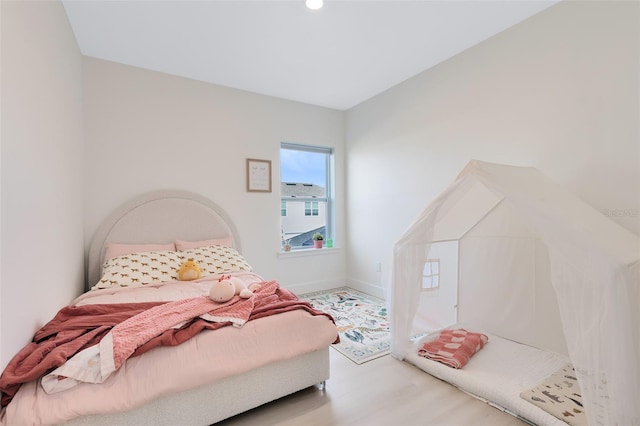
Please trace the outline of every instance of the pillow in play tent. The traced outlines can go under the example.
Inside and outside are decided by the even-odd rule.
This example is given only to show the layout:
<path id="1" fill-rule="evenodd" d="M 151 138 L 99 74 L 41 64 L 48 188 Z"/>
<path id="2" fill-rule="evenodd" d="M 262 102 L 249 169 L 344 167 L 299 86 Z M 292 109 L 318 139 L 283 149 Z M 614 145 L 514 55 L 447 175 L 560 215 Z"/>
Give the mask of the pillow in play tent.
<path id="1" fill-rule="evenodd" d="M 587 426 L 587 419 L 583 408 L 581 392 L 574 368 L 571 363 L 567 363 L 557 371 L 545 379 L 539 384 L 532 388 L 524 391 L 520 394 L 521 398 L 537 406 L 557 418 L 573 426 Z"/>

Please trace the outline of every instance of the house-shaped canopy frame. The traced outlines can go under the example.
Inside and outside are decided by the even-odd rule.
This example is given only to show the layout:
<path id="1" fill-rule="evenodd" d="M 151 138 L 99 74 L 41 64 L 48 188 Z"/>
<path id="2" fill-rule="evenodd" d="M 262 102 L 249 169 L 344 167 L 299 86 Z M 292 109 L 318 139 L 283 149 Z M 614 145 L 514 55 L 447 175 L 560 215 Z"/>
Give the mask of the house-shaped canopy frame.
<path id="1" fill-rule="evenodd" d="M 395 245 L 392 278 L 388 292 L 393 356 L 403 360 L 411 346 L 411 337 L 448 324 L 439 317 L 432 302 L 450 286 L 455 286 L 454 321 L 509 339 L 569 355 L 578 375 L 589 424 L 640 424 L 640 259 L 640 238 L 611 220 L 567 190 L 553 182 L 534 168 L 494 164 L 474 160 L 467 165 L 452 184 L 423 211 Z M 437 290 L 423 288 L 424 266 L 438 244 L 454 243 L 454 250 L 439 250 L 440 255 L 450 253 L 456 265 L 448 278 L 444 267 Z"/>

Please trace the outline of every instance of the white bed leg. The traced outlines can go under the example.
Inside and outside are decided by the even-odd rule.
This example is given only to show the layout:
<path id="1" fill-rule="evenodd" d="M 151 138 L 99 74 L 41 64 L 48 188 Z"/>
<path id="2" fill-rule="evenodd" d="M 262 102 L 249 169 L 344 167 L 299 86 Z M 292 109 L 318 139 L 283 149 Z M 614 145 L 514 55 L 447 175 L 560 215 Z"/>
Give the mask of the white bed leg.
<path id="1" fill-rule="evenodd" d="M 326 381 L 324 381 L 317 383 L 316 386 L 317 387 L 319 391 L 324 391 L 326 386 Z"/>

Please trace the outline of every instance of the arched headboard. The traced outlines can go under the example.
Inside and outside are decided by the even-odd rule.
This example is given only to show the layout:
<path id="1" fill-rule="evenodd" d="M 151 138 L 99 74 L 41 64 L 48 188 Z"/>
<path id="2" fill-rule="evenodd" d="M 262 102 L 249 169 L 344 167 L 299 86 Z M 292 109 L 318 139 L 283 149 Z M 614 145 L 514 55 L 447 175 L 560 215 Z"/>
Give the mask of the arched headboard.
<path id="1" fill-rule="evenodd" d="M 84 286 L 87 290 L 100 279 L 105 246 L 109 242 L 116 243 L 139 244 L 169 243 L 179 239 L 195 241 L 232 236 L 235 249 L 241 251 L 239 235 L 233 222 L 224 210 L 208 198 L 193 192 L 177 190 L 162 190 L 143 194 L 128 201 L 112 212 L 96 231 L 89 249 L 86 281 Z"/>

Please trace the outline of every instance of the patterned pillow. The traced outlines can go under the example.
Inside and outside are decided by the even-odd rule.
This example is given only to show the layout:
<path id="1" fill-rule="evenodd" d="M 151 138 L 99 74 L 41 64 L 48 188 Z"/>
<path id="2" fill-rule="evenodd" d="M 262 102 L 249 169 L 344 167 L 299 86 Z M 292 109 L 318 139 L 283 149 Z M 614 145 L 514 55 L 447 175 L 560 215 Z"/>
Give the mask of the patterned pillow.
<path id="1" fill-rule="evenodd" d="M 142 286 L 154 282 L 165 282 L 177 279 L 177 272 L 181 264 L 182 260 L 178 253 L 174 251 L 153 251 L 149 252 L 135 253 L 115 257 L 106 261 L 103 266 L 103 274 L 101 279 L 97 284 L 92 287 L 92 290 L 114 287 L 129 287 Z"/>
<path id="2" fill-rule="evenodd" d="M 194 259 L 200 267 L 202 276 L 240 271 L 252 271 L 251 267 L 239 252 L 231 247 L 216 245 L 214 246 L 201 247 L 180 252 L 179 253 L 183 260 Z"/>
<path id="3" fill-rule="evenodd" d="M 582 402 L 581 392 L 574 368 L 571 363 L 568 363 L 536 386 L 530 389 L 524 391 L 519 395 L 527 401 L 535 405 L 559 419 L 571 425 L 587 425 L 587 421 Z"/>

